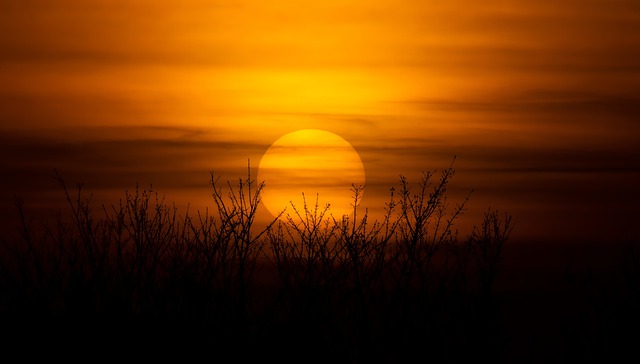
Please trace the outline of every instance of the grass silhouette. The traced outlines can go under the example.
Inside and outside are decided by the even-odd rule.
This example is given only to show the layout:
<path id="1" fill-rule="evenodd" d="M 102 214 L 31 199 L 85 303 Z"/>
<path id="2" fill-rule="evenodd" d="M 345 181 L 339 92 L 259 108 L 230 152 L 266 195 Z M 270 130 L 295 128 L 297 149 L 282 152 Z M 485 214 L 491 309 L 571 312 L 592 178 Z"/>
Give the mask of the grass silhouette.
<path id="1" fill-rule="evenodd" d="M 404 362 L 416 356 L 442 362 L 455 362 L 472 358 L 497 358 L 502 344 L 497 303 L 492 297 L 492 286 L 500 269 L 502 249 L 514 226 L 510 214 L 488 209 L 477 227 L 462 238 L 454 225 L 465 210 L 466 197 L 461 203 L 449 204 L 446 189 L 454 175 L 453 165 L 439 173 L 425 171 L 415 185 L 402 176 L 398 188 L 392 188 L 382 221 L 371 221 L 366 210 L 361 212 L 362 186 L 353 186 L 353 215 L 340 218 L 331 217 L 329 207 L 311 203 L 293 207 L 262 227 L 255 223 L 263 184 L 252 179 L 249 171 L 246 179 L 223 183 L 212 172 L 211 183 L 214 210 L 181 215 L 175 205 L 167 203 L 149 188 L 127 191 L 119 203 L 96 210 L 82 185 L 72 192 L 61 177 L 57 177 L 69 207 L 67 215 L 59 215 L 55 223 L 36 228 L 24 213 L 21 201 L 17 199 L 21 238 L 3 240 L 0 269 L 0 317 L 7 347 L 27 342 L 54 350 L 61 347 L 79 346 L 112 353 L 131 349 L 143 355 L 172 351 L 188 354 L 203 353 L 212 358 L 259 359 L 273 358 L 280 361 L 333 362 Z"/>

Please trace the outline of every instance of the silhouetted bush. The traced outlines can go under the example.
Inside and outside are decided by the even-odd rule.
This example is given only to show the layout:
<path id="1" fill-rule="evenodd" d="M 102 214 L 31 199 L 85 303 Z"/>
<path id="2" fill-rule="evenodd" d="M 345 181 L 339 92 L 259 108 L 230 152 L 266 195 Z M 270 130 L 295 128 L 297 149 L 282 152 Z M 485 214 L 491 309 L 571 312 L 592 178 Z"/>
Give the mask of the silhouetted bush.
<path id="1" fill-rule="evenodd" d="M 22 218 L 21 239 L 3 239 L 0 272 L 0 316 L 8 342 L 15 342 L 21 337 L 40 343 L 80 342 L 95 348 L 174 348 L 207 353 L 213 357 L 228 354 L 236 358 L 273 358 L 284 361 L 304 355 L 305 361 L 362 362 L 403 362 L 419 354 L 442 363 L 477 357 L 479 349 L 498 351 L 499 318 L 492 300 L 492 284 L 499 272 L 502 248 L 513 228 L 510 215 L 487 209 L 481 224 L 461 239 L 454 223 L 464 212 L 468 197 L 453 206 L 447 200 L 447 187 L 455 173 L 451 165 L 438 176 L 426 171 L 414 186 L 403 176 L 397 189 L 392 187 L 382 220 L 372 222 L 366 210 L 361 212 L 362 186 L 353 186 L 353 214 L 337 218 L 330 215 L 329 205 L 307 204 L 292 207 L 264 227 L 254 223 L 263 185 L 248 177 L 223 184 L 212 174 L 211 179 L 214 213 L 182 214 L 151 190 L 137 188 L 116 204 L 96 211 L 81 185 L 73 194 L 59 177 L 69 208 L 69 215 L 60 215 L 53 226 L 33 227 L 18 201 L 18 213 Z"/>

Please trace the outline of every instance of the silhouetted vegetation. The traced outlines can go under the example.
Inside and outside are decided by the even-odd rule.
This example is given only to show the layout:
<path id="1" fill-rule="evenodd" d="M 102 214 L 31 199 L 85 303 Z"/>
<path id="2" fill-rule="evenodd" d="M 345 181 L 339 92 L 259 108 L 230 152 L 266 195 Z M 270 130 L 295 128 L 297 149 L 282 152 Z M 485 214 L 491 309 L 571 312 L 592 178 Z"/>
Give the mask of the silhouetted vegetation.
<path id="1" fill-rule="evenodd" d="M 425 171 L 415 185 L 402 176 L 397 187 L 391 189 L 384 218 L 374 222 L 360 206 L 363 187 L 353 186 L 353 215 L 341 217 L 331 216 L 329 206 L 318 206 L 317 199 L 292 207 L 264 227 L 255 223 L 263 185 L 250 178 L 224 183 L 211 174 L 213 210 L 181 215 L 176 207 L 167 203 L 151 190 L 137 187 L 117 204 L 96 209 L 81 185 L 73 192 L 58 178 L 68 203 L 69 214 L 58 216 L 55 223 L 36 227 L 25 215 L 19 199 L 17 212 L 22 217 L 21 239 L 3 239 L 0 269 L 0 314 L 6 343 L 32 342 L 53 347 L 77 345 L 102 351 L 131 350 L 157 352 L 205 353 L 211 357 L 229 356 L 237 359 L 272 358 L 282 361 L 290 360 L 345 362 L 405 362 L 417 356 L 440 362 L 455 362 L 469 358 L 497 359 L 502 345 L 498 302 L 493 298 L 493 284 L 500 270 L 502 249 L 514 226 L 510 214 L 488 209 L 473 231 L 461 237 L 456 225 L 470 196 L 453 205 L 447 199 L 447 188 L 455 173 L 451 166 L 439 173 Z"/>

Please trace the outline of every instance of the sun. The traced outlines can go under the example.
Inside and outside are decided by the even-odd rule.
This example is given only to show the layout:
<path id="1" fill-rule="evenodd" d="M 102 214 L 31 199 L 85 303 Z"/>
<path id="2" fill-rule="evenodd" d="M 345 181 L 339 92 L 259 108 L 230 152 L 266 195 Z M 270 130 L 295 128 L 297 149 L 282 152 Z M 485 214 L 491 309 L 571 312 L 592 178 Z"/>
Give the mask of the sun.
<path id="1" fill-rule="evenodd" d="M 308 207 L 313 208 L 317 199 L 320 209 L 329 204 L 328 213 L 337 218 L 353 213 L 353 196 L 352 185 L 365 186 L 365 170 L 360 155 L 349 142 L 340 136 L 328 131 L 316 129 L 303 129 L 283 135 L 271 144 L 260 160 L 258 171 L 258 180 L 265 183 L 261 198 L 262 203 L 273 216 L 277 216 L 286 208 L 288 213 L 293 216 L 292 206 L 302 212 L 305 198 Z"/>

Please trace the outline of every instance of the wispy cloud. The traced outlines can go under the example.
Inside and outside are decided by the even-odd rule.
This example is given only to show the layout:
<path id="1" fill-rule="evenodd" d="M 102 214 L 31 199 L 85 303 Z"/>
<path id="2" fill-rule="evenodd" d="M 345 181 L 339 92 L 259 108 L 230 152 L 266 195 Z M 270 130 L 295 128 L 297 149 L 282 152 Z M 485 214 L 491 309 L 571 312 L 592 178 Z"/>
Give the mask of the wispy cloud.
<path id="1" fill-rule="evenodd" d="M 215 133 L 194 128 L 138 127 L 123 127 L 89 128 L 82 133 L 78 130 L 71 130 L 68 137 L 61 136 L 66 129 L 59 130 L 52 135 L 35 132 L 27 133 L 5 133 L 0 139 L 0 152 L 5 156 L 16 156 L 12 158 L 3 157 L 2 168 L 11 172 L 16 177 L 9 180 L 17 186 L 30 183 L 21 179 L 30 177 L 29 171 L 51 171 L 55 169 L 91 184 L 95 188 L 117 188 L 129 185 L 136 180 L 147 183 L 159 183 L 174 187 L 190 188 L 195 185 L 206 185 L 209 171 L 214 171 L 234 177 L 242 170 L 248 159 L 254 158 L 256 164 L 265 147 L 251 142 L 216 140 Z M 12 187 L 6 179 L 1 187 L 3 191 L 11 191 Z"/>

